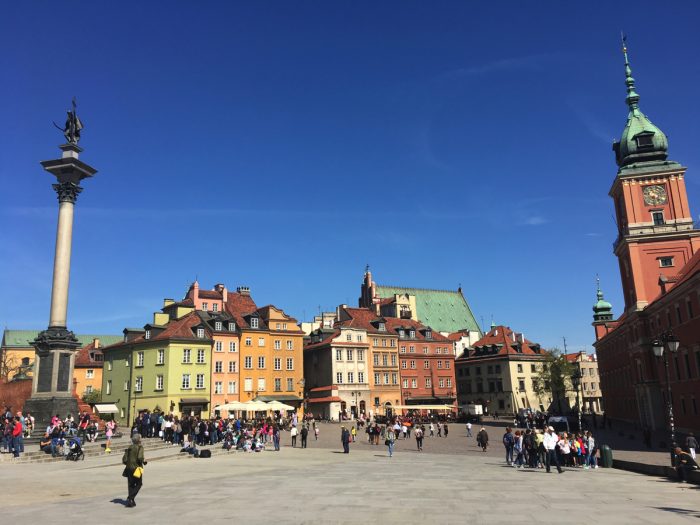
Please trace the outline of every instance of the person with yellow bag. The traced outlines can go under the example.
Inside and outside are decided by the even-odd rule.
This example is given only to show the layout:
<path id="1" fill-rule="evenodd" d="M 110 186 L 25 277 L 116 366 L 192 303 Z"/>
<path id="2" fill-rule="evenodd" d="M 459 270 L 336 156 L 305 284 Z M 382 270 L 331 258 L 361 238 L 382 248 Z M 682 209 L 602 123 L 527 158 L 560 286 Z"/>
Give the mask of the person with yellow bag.
<path id="1" fill-rule="evenodd" d="M 128 479 L 128 494 L 126 507 L 136 507 L 135 498 L 141 488 L 143 480 L 143 468 L 147 463 L 144 459 L 144 449 L 141 443 L 141 435 L 137 433 L 132 436 L 132 443 L 123 455 L 122 461 L 125 467 L 122 475 Z"/>

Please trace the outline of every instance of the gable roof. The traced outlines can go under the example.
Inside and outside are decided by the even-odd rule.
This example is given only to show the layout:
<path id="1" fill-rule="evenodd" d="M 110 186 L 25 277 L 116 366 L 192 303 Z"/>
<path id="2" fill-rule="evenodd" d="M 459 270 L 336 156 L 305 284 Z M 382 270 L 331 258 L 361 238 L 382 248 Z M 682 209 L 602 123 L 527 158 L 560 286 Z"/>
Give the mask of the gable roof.
<path id="1" fill-rule="evenodd" d="M 103 368 L 103 361 L 98 361 L 90 358 L 90 354 L 92 353 L 96 355 L 102 355 L 102 351 L 101 348 L 95 348 L 94 341 L 79 349 L 75 358 L 75 367 L 86 367 Z"/>
<path id="2" fill-rule="evenodd" d="M 475 343 L 469 351 L 469 356 L 478 355 L 484 350 L 497 349 L 492 355 L 542 355 L 539 344 L 532 342 L 518 334 L 522 337 L 522 341 L 518 341 L 518 337 L 510 327 L 500 325 L 498 326 L 492 326 L 490 331 Z"/>
<path id="3" fill-rule="evenodd" d="M 3 333 L 2 344 L 2 348 L 31 348 L 31 343 L 39 334 L 41 330 L 19 330 L 5 329 Z M 88 345 L 95 339 L 99 339 L 101 346 L 107 346 L 119 342 L 123 339 L 123 335 L 107 335 L 85 334 L 75 334 L 82 347 Z"/>
<path id="4" fill-rule="evenodd" d="M 424 324 L 432 327 L 437 332 L 455 332 L 464 329 L 481 332 L 472 312 L 461 291 L 438 290 L 390 286 L 386 286 L 377 284 L 376 289 L 377 296 L 381 299 L 387 299 L 396 295 L 407 294 L 415 296 L 418 319 Z"/>

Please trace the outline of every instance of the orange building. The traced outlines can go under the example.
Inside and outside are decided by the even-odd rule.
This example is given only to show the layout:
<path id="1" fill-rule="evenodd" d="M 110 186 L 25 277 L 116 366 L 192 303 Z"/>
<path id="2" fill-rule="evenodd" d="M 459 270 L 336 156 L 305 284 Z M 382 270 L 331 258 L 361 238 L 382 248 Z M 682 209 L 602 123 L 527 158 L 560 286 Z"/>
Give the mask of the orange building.
<path id="1" fill-rule="evenodd" d="M 74 369 L 74 377 L 73 381 L 75 393 L 81 398 L 85 395 L 101 389 L 102 385 L 102 376 L 104 360 L 100 339 L 96 338 L 90 343 L 82 347 L 76 355 Z"/>

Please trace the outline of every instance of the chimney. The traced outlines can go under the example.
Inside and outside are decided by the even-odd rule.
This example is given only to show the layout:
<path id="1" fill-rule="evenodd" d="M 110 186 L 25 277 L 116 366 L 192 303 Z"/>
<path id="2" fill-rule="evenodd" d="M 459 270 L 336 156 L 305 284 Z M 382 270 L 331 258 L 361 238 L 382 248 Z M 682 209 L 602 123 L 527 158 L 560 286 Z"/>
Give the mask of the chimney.
<path id="1" fill-rule="evenodd" d="M 523 333 L 517 333 L 515 334 L 517 342 L 523 344 L 525 339 Z"/>
<path id="2" fill-rule="evenodd" d="M 175 302 L 173 299 L 169 298 L 165 298 L 163 304 L 163 308 L 164 308 L 174 303 Z"/>
<path id="3" fill-rule="evenodd" d="M 95 349 L 101 348 L 100 347 L 100 342 L 99 338 L 94 338 L 93 341 L 93 345 Z"/>
<path id="4" fill-rule="evenodd" d="M 246 286 L 239 286 L 238 288 L 237 286 L 237 291 L 240 295 L 245 296 L 250 296 L 250 288 Z"/>

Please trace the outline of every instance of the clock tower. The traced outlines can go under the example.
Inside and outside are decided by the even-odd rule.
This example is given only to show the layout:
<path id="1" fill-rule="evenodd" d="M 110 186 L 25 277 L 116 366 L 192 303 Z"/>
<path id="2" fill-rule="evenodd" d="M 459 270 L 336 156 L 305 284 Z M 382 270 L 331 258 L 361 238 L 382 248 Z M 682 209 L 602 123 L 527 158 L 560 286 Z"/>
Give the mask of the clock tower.
<path id="1" fill-rule="evenodd" d="M 689 207 L 684 179 L 686 168 L 667 158 L 668 140 L 664 133 L 652 123 L 639 109 L 639 96 L 636 91 L 628 58 L 626 45 L 623 40 L 627 92 L 626 101 L 629 108 L 628 118 L 620 139 L 613 144 L 618 171 L 609 193 L 614 200 L 618 233 L 614 246 L 614 252 L 619 261 L 626 311 L 642 309 L 659 295 L 661 291 L 659 280 L 661 276 L 671 277 L 677 273 L 700 247 L 700 230 L 695 229 Z"/>

